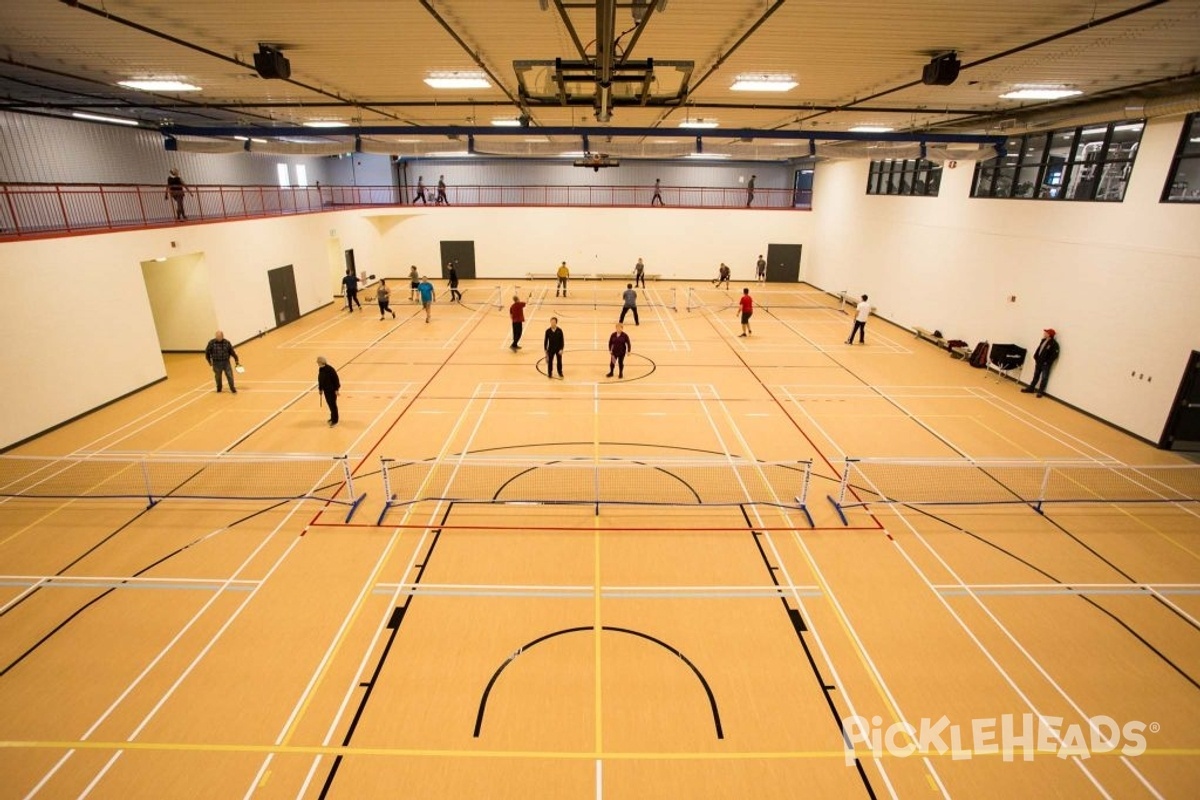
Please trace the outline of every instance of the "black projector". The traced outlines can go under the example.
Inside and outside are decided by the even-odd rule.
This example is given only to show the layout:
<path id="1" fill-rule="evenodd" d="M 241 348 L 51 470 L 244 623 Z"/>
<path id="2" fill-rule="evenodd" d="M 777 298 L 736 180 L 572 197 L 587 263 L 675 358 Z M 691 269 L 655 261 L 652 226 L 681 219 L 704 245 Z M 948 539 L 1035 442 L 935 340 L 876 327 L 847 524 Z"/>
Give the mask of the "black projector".
<path id="1" fill-rule="evenodd" d="M 265 45 L 260 45 L 259 50 L 254 56 L 254 63 L 256 71 L 263 79 L 286 79 L 290 77 L 290 63 L 283 53 L 276 49 Z"/>
<path id="2" fill-rule="evenodd" d="M 923 69 L 922 82 L 927 85 L 952 85 L 958 77 L 961 64 L 953 51 L 944 55 L 938 56 L 931 60 Z"/>

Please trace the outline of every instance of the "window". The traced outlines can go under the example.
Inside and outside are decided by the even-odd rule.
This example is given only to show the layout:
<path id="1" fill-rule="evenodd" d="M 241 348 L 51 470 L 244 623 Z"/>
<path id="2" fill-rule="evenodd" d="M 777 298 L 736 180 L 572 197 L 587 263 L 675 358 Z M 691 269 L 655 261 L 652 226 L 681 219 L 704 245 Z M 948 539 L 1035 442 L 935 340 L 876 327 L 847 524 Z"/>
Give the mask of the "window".
<path id="1" fill-rule="evenodd" d="M 285 188 L 289 187 L 289 174 L 288 165 L 285 163 L 277 163 L 277 175 L 279 186 Z"/>
<path id="2" fill-rule="evenodd" d="M 296 180 L 295 185 L 299 187 L 304 187 L 308 186 L 306 165 L 302 164 L 297 164 L 295 167 L 295 172 Z"/>
<path id="3" fill-rule="evenodd" d="M 1162 198 L 1162 202 L 1183 202 L 1196 203 L 1200 202 L 1200 114 L 1191 114 L 1186 118 Z"/>
<path id="4" fill-rule="evenodd" d="M 867 190 L 867 194 L 903 195 L 910 196 L 937 196 L 940 188 L 942 167 L 924 159 L 887 159 L 870 163 Z"/>
<path id="5" fill-rule="evenodd" d="M 1122 201 L 1144 126 L 1144 121 L 1130 123 L 1112 123 L 1044 133 L 1034 133 L 1008 139 L 1004 158 L 993 158 L 977 164 L 972 190 L 972 197 L 1096 201 Z"/>

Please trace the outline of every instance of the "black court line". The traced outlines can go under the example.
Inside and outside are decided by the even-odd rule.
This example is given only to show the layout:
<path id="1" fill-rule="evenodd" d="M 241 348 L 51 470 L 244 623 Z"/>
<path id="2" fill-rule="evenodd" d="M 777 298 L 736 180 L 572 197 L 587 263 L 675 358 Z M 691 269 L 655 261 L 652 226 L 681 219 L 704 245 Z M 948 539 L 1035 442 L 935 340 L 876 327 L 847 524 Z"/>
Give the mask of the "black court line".
<path id="1" fill-rule="evenodd" d="M 919 507 L 905 506 L 905 508 L 923 515 L 972 538 L 996 550 L 1046 578 L 1056 585 L 1068 585 L 1044 569 L 1021 557 L 981 535 Z M 1200 683 L 1182 668 L 1140 634 L 1114 612 L 1103 606 L 1096 600 L 1084 594 L 1077 594 L 1079 598 L 1108 617 L 1133 637 L 1195 688 L 1200 690 Z M 1151 599 L 1182 620 L 1192 628 L 1199 630 L 1194 622 L 1156 595 L 1146 595 Z"/>
<path id="2" fill-rule="evenodd" d="M 843 717 L 838 710 L 832 692 L 837 690 L 836 686 L 829 683 L 823 676 L 805 636 L 807 629 L 799 609 L 792 608 L 788 603 L 787 597 L 781 592 L 780 600 L 799 641 L 811 670 L 830 710 L 837 730 L 848 752 L 855 751 L 843 728 Z M 744 506 L 741 511 L 771 581 L 776 587 L 780 586 L 777 576 L 778 565 L 773 565 L 761 542 L 762 534 L 756 530 Z M 855 752 L 854 757 L 855 767 L 867 793 L 872 800 L 876 800 L 876 795 L 859 757 Z"/>
<path id="3" fill-rule="evenodd" d="M 386 625 L 390 631 L 369 679 L 358 684 L 364 690 L 346 733 L 343 738 L 341 746 L 348 747 L 361 720 L 375 688 L 387 659 L 398 636 L 401 625 L 415 597 L 415 593 L 410 593 L 402 605 L 395 608 Z M 441 538 L 442 529 L 452 510 L 454 504 L 449 504 L 437 528 L 432 531 L 432 538 L 425 552 L 412 583 L 419 584 Z M 339 754 L 334 759 L 318 796 L 322 800 L 327 797 L 345 756 Z"/>
<path id="4" fill-rule="evenodd" d="M 0 671 L 0 677 L 4 676 L 81 615 L 85 611 L 117 590 L 120 586 L 114 586 L 105 590 L 73 611 Z M 256 511 L 189 542 L 160 557 L 146 566 L 132 573 L 130 577 L 135 578 L 162 564 L 171 558 L 210 538 L 214 533 L 232 528 L 257 516 L 283 506 L 287 502 L 280 502 Z M 130 526 L 151 509 L 147 508 L 141 511 L 102 539 L 57 572 L 57 576 L 63 575 L 66 571 L 115 537 Z M 22 597 L 22 603 L 42 590 L 42 586 Z M 20 602 L 5 610 L 4 614 L 15 609 Z"/>
<path id="5" fill-rule="evenodd" d="M 520 656 L 538 644 L 566 634 L 585 632 L 594 632 L 595 626 L 588 625 L 563 629 L 540 636 L 521 646 L 508 657 L 496 670 L 488 682 L 482 693 L 473 734 L 474 738 L 479 739 L 488 700 L 491 692 L 504 670 Z M 717 739 L 725 739 L 716 700 L 710 685 L 698 667 L 679 650 L 659 639 L 643 632 L 628 628 L 612 626 L 601 626 L 602 631 L 626 634 L 644 639 L 661 647 L 686 664 L 700 682 L 707 696 L 712 714 Z"/>

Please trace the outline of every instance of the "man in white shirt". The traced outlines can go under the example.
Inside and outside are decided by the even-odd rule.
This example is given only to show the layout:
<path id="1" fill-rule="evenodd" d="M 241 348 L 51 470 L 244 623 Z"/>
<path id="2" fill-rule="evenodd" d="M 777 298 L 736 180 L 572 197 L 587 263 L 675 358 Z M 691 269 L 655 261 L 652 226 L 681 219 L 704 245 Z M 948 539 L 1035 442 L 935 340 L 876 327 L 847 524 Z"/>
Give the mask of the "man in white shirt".
<path id="1" fill-rule="evenodd" d="M 859 336 L 859 340 L 860 344 L 865 344 L 865 327 L 873 308 L 868 301 L 868 295 L 864 294 L 861 297 L 861 301 L 857 306 L 855 320 L 849 337 L 846 344 L 852 345 L 856 332 Z"/>

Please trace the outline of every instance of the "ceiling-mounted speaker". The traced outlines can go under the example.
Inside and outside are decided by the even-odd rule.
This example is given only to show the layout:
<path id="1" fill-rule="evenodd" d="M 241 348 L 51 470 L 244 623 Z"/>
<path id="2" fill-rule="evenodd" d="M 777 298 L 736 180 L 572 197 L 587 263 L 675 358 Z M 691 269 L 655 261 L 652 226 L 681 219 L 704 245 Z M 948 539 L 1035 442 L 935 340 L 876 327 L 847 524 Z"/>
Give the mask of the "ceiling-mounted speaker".
<path id="1" fill-rule="evenodd" d="M 263 79 L 286 79 L 290 77 L 290 63 L 283 53 L 269 45 L 259 44 L 259 50 L 254 56 L 254 63 L 256 71 Z"/>
<path id="2" fill-rule="evenodd" d="M 954 83 L 960 72 L 961 64 L 953 50 L 951 52 L 935 57 L 923 69 L 922 82 L 927 85 L 950 85 Z"/>

